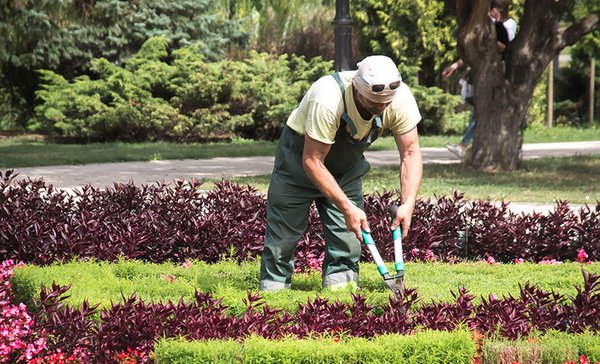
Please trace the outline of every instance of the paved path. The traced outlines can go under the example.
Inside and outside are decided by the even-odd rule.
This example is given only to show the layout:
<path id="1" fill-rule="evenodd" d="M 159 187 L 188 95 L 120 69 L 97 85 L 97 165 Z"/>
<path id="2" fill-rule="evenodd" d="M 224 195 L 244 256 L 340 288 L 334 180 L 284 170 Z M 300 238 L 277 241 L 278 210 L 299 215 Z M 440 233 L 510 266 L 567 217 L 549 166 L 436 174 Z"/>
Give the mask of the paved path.
<path id="1" fill-rule="evenodd" d="M 235 176 L 247 176 L 267 174 L 271 172 L 273 163 L 273 157 L 245 157 L 243 158 L 227 158 L 172 160 L 141 162 L 128 162 L 76 165 L 71 165 L 25 168 L 19 168 L 14 171 L 19 174 L 19 178 L 43 178 L 45 182 L 59 188 L 71 189 L 90 184 L 97 187 L 104 187 L 111 186 L 115 183 L 126 183 L 130 181 L 138 185 L 149 184 L 163 180 L 169 182 L 180 179 L 225 178 Z M 523 155 L 525 159 L 530 159 L 548 156 L 570 156 L 592 154 L 600 154 L 600 141 L 584 142 L 525 144 L 523 148 Z M 447 164 L 460 162 L 458 158 L 444 148 L 422 148 L 424 163 L 434 163 Z M 399 157 L 397 151 L 373 151 L 366 153 L 366 157 L 373 166 L 390 166 L 399 165 Z M 539 205 L 545 209 L 554 205 Z"/>

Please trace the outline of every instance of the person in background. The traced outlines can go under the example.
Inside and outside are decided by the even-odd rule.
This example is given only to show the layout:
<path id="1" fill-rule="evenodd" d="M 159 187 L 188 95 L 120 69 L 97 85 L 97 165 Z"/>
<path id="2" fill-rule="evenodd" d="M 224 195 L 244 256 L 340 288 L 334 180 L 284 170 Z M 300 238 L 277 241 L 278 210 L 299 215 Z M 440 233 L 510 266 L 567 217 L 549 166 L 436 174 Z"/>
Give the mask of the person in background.
<path id="1" fill-rule="evenodd" d="M 509 16 L 509 0 L 492 0 L 489 15 L 495 27 L 499 52 L 503 52 L 516 35 L 517 25 L 516 21 Z M 468 146 L 472 142 L 476 121 L 474 111 L 472 111 L 467 129 L 460 143 L 456 144 L 448 143 L 446 147 L 451 152 L 462 159 Z M 472 83 L 469 78 L 470 73 L 467 69 L 466 75 L 459 81 L 461 86 L 461 96 L 464 102 L 472 106 L 473 104 L 473 88 Z M 455 62 L 443 70 L 442 77 L 449 77 L 458 69 L 464 65 L 463 61 L 460 59 Z"/>
<path id="2" fill-rule="evenodd" d="M 275 160 L 267 197 L 267 223 L 260 272 L 260 289 L 267 291 L 290 288 L 294 264 L 294 251 L 299 240 L 306 229 L 311 205 L 315 203 L 322 223 L 326 245 L 322 270 L 322 286 L 334 290 L 347 287 L 357 288 L 362 237 L 361 230 L 370 231 L 363 205 L 362 179 L 371 167 L 362 153 L 387 129 L 392 131 L 400 156 L 400 183 L 402 191 L 402 203 L 391 223 L 391 229 L 401 226 L 404 237 L 408 232 L 422 176 L 422 160 L 416 127 L 421 118 L 416 102 L 408 86 L 403 83 L 396 64 L 386 56 L 376 55 L 367 57 L 358 64 L 358 70 L 341 72 L 322 77 L 312 84 L 297 108 L 293 110 L 286 123 L 276 149 Z"/>

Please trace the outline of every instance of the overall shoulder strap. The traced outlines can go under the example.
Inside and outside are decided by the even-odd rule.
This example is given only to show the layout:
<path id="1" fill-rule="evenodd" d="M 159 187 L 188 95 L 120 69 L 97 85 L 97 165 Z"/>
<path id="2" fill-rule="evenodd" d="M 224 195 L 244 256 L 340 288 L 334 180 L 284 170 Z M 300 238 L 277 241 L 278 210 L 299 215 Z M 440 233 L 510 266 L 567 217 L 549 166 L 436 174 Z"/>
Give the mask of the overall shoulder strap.
<path id="1" fill-rule="evenodd" d="M 349 127 L 353 136 L 356 135 L 357 131 L 356 127 L 354 123 L 347 113 L 347 108 L 345 98 L 345 89 L 346 87 L 342 81 L 339 75 L 339 73 L 335 72 L 337 73 L 332 74 L 332 76 L 336 81 L 341 91 L 343 104 L 344 106 L 344 111 L 342 117 L 342 121 L 344 121 Z"/>

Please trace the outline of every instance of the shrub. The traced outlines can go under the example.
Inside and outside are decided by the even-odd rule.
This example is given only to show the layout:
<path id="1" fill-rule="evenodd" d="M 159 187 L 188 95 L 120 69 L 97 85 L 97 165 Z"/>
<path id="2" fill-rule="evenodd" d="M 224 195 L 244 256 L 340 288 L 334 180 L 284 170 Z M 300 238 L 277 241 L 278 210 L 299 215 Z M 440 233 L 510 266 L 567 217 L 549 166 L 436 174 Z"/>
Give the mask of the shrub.
<path id="1" fill-rule="evenodd" d="M 411 88 L 422 116 L 422 119 L 418 125 L 419 133 L 423 135 L 430 135 L 449 134 L 462 131 L 462 129 L 457 130 L 455 123 L 457 122 L 450 118 L 456 118 L 457 109 L 462 102 L 460 96 L 452 95 L 443 91 L 442 89 L 435 87 L 411 86 Z M 466 113 L 461 117 L 466 118 Z"/>
<path id="2" fill-rule="evenodd" d="M 115 141 L 152 141 L 156 140 L 199 141 L 228 137 L 233 135 L 261 139 L 275 139 L 293 107 L 298 103 L 310 84 L 319 77 L 331 71 L 332 63 L 316 58 L 309 61 L 297 56 L 275 56 L 250 52 L 248 58 L 241 61 L 206 62 L 195 44 L 168 53 L 168 38 L 156 37 L 149 40 L 121 67 L 103 58 L 93 60 L 91 70 L 95 77 L 81 76 L 69 81 L 58 74 L 48 70 L 41 70 L 42 88 L 36 95 L 42 102 L 35 109 L 36 118 L 29 125 L 30 130 L 44 133 L 59 141 L 74 142 Z"/>
<path id="3" fill-rule="evenodd" d="M 0 175 L 0 248 L 5 258 L 42 265 L 79 258 L 114 261 L 121 257 L 157 262 L 169 261 L 182 262 L 189 258 L 213 263 L 225 257 L 239 262 L 258 257 L 262 249 L 266 216 L 266 197 L 249 186 L 245 187 L 223 180 L 209 193 L 201 193 L 197 180 L 149 185 L 118 184 L 104 190 L 88 186 L 71 194 L 46 185 L 43 180 L 16 180 L 12 170 Z M 449 261 L 486 259 L 490 256 L 500 262 L 513 262 L 516 258 L 533 262 L 575 260 L 583 249 L 589 260 L 598 260 L 600 236 L 600 206 L 582 208 L 577 212 L 569 209 L 566 201 L 558 201 L 554 212 L 544 216 L 538 213 L 516 215 L 509 212 L 505 205 L 496 206 L 484 201 L 465 202 L 462 194 L 455 193 L 450 197 L 445 196 L 432 200 L 417 200 L 410 232 L 403 243 L 406 259 L 424 261 L 432 260 Z M 389 219 L 388 205 L 401 202 L 393 192 L 365 196 L 365 209 L 374 237 L 385 260 L 392 261 L 393 243 L 388 228 Z M 318 268 L 324 245 L 323 234 L 317 211 L 313 206 L 309 218 L 310 226 L 298 244 L 295 265 L 299 270 Z M 371 259 L 368 250 L 363 246 L 362 259 Z"/>

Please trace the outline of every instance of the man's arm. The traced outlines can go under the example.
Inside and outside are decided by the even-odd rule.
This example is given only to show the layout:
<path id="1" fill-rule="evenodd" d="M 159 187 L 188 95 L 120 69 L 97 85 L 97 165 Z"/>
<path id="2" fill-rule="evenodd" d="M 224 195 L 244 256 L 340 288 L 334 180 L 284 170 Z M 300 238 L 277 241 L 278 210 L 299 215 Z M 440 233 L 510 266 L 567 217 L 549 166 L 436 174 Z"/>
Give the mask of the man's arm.
<path id="1" fill-rule="evenodd" d="M 422 159 L 418 137 L 417 127 L 404 134 L 394 134 L 395 141 L 399 151 L 401 163 L 400 166 L 400 180 L 403 204 L 397 209 L 396 216 L 393 221 L 391 227 L 391 231 L 401 224 L 403 237 L 406 237 L 411 224 L 412 215 L 415 207 L 418 190 L 422 179 Z"/>
<path id="2" fill-rule="evenodd" d="M 362 240 L 361 228 L 369 233 L 369 229 L 366 215 L 363 210 L 354 205 L 339 186 L 330 172 L 326 167 L 324 162 L 325 158 L 331 147 L 331 146 L 313 139 L 306 135 L 303 156 L 303 168 L 307 175 L 318 189 L 322 192 L 324 196 L 332 202 L 344 215 L 348 230 L 352 230 L 360 241 Z"/>
<path id="3" fill-rule="evenodd" d="M 457 69 L 461 68 L 464 64 L 463 60 L 461 59 L 459 59 L 447 67 L 442 71 L 442 76 L 445 78 L 451 76 Z"/>

